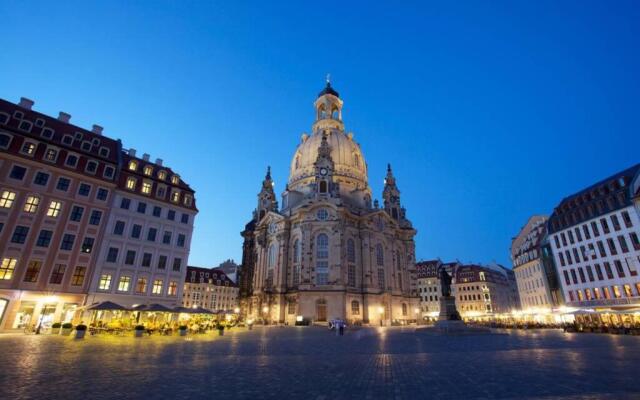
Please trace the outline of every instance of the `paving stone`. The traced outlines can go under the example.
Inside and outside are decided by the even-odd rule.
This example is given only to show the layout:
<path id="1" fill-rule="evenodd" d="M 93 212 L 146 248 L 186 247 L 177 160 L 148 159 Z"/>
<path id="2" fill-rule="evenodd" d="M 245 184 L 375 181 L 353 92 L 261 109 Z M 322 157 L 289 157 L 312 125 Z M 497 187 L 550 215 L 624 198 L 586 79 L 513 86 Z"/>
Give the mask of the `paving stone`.
<path id="1" fill-rule="evenodd" d="M 230 330 L 222 337 L 212 335 L 192 337 L 89 337 L 79 342 L 67 337 L 36 335 L 0 335 L 0 358 L 3 367 L 0 373 L 0 399 L 53 399 L 62 398 L 113 399 L 224 399 L 228 398 L 333 400 L 361 398 L 370 399 L 615 399 L 640 398 L 640 381 L 637 377 L 637 366 L 640 362 L 640 337 L 564 333 L 556 330 L 505 331 L 502 335 L 459 336 L 437 336 L 414 332 L 411 328 L 359 329 L 338 337 L 321 327 L 257 328 L 252 331 Z"/>

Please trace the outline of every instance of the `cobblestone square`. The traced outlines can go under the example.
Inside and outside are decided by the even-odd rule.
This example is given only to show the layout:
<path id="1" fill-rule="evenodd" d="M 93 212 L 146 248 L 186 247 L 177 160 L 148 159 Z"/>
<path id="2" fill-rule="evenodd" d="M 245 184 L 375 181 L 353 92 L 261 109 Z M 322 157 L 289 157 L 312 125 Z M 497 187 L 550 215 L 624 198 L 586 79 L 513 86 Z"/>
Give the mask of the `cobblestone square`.
<path id="1" fill-rule="evenodd" d="M 640 338 L 597 334 L 566 334 L 559 331 L 507 331 L 499 335 L 461 336 L 437 336 L 416 332 L 411 328 L 372 328 L 348 331 L 341 338 L 319 327 L 289 328 L 270 327 L 247 330 L 232 330 L 221 337 L 210 335 L 191 338 L 169 337 L 87 337 L 83 342 L 60 336 L 0 334 L 0 357 L 3 367 L 0 377 L 0 398 L 5 399 L 142 399 L 207 399 L 230 398 L 282 399 L 293 398 L 316 399 L 464 399 L 562 399 L 640 398 L 640 382 L 637 371 L 640 360 Z"/>

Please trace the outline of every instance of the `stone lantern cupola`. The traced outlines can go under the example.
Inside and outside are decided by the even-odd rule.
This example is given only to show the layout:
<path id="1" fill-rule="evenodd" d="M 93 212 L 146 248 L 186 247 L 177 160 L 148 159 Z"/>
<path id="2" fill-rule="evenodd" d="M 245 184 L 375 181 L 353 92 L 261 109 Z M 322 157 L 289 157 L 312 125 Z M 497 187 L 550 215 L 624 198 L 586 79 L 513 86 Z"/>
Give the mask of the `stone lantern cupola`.
<path id="1" fill-rule="evenodd" d="M 339 93 L 333 89 L 328 78 L 327 79 L 326 86 L 319 94 L 314 104 L 316 112 L 316 119 L 311 130 L 315 133 L 320 130 L 333 129 L 344 131 L 344 125 L 342 121 L 342 110 L 343 102 L 339 97 Z"/>
<path id="2" fill-rule="evenodd" d="M 403 218 L 402 213 L 402 208 L 400 202 L 400 192 L 396 185 L 396 181 L 393 175 L 392 170 L 390 164 L 388 164 L 387 169 L 387 174 L 384 183 L 385 183 L 383 192 L 384 208 L 388 215 L 397 221 Z"/>

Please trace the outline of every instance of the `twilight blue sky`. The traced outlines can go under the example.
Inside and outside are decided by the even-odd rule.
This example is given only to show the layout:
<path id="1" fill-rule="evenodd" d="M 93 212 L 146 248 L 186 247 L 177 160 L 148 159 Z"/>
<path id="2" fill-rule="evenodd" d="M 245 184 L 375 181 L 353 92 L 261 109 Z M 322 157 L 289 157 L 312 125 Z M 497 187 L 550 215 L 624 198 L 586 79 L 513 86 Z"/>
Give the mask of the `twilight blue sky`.
<path id="1" fill-rule="evenodd" d="M 70 113 L 75 124 L 88 128 L 95 122 L 104 126 L 106 135 L 122 139 L 125 146 L 162 158 L 195 188 L 200 213 L 196 221 L 190 265 L 214 265 L 228 257 L 241 259 L 241 229 L 250 217 L 266 166 L 271 164 L 278 194 L 284 189 L 291 157 L 303 131 L 309 131 L 313 116 L 312 105 L 328 71 L 345 104 L 343 119 L 363 148 L 375 197 L 380 198 L 386 162 L 392 163 L 409 217 L 417 229 L 417 257 L 480 262 L 496 261 L 509 265 L 509 242 L 532 213 L 550 213 L 561 198 L 637 162 L 640 139 L 640 3 L 632 1 L 546 1 L 402 3 L 401 7 L 385 2 L 289 2 L 137 1 L 41 2 L 6 0 L 0 2 L 0 97 L 16 102 L 21 95 L 35 100 L 36 110 L 55 116 L 60 109 Z"/>

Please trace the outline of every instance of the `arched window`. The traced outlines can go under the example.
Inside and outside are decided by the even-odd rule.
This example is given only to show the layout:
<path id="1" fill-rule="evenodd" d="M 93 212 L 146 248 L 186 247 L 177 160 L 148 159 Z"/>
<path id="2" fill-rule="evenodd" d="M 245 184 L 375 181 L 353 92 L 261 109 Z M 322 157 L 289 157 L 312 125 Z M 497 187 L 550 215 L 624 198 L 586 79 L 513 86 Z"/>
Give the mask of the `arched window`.
<path id="1" fill-rule="evenodd" d="M 268 267 L 269 269 L 273 269 L 275 267 L 277 254 L 277 247 L 275 243 L 274 243 L 270 245 L 268 252 Z"/>
<path id="2" fill-rule="evenodd" d="M 383 266 L 384 264 L 384 252 L 383 248 L 381 244 L 377 244 L 376 247 L 376 257 L 377 265 L 379 266 Z"/>
<path id="3" fill-rule="evenodd" d="M 350 262 L 355 262 L 355 244 L 353 239 L 348 239 L 347 242 L 347 261 Z"/>
<path id="4" fill-rule="evenodd" d="M 348 286 L 353 287 L 357 286 L 356 285 L 356 274 L 355 269 L 356 269 L 354 264 L 349 264 L 348 267 Z"/>
<path id="5" fill-rule="evenodd" d="M 351 311 L 352 315 L 360 315 L 360 306 L 358 301 L 354 300 L 351 303 Z"/>
<path id="6" fill-rule="evenodd" d="M 327 182 L 323 180 L 324 181 L 320 181 L 319 190 L 320 193 L 327 193 Z"/>
<path id="7" fill-rule="evenodd" d="M 329 268 L 328 264 L 329 250 L 329 242 L 327 234 L 319 234 L 316 239 L 316 285 L 327 285 L 328 283 Z"/>
<path id="8" fill-rule="evenodd" d="M 318 118 L 320 119 L 324 119 L 328 116 L 327 115 L 326 109 L 324 104 L 321 104 L 318 110 Z"/>
<path id="9" fill-rule="evenodd" d="M 360 167 L 360 159 L 358 154 L 354 154 L 354 163 L 355 167 Z"/>
<path id="10" fill-rule="evenodd" d="M 317 236 L 316 242 L 317 246 L 316 251 L 316 257 L 319 259 L 324 259 L 328 258 L 328 252 L 329 242 L 328 237 L 326 234 L 322 233 Z"/>
<path id="11" fill-rule="evenodd" d="M 384 290 L 385 288 L 385 273 L 384 269 L 378 269 L 378 285 L 381 290 Z"/>
<path id="12" fill-rule="evenodd" d="M 402 303 L 402 314 L 403 316 L 407 316 L 408 312 L 407 305 L 406 303 Z"/>
<path id="13" fill-rule="evenodd" d="M 299 239 L 297 239 L 294 241 L 293 250 L 293 262 L 296 263 L 300 262 L 301 256 L 301 244 Z"/>
<path id="14" fill-rule="evenodd" d="M 331 118 L 334 119 L 338 120 L 339 118 L 339 111 L 337 107 L 333 107 L 331 115 Z"/>

